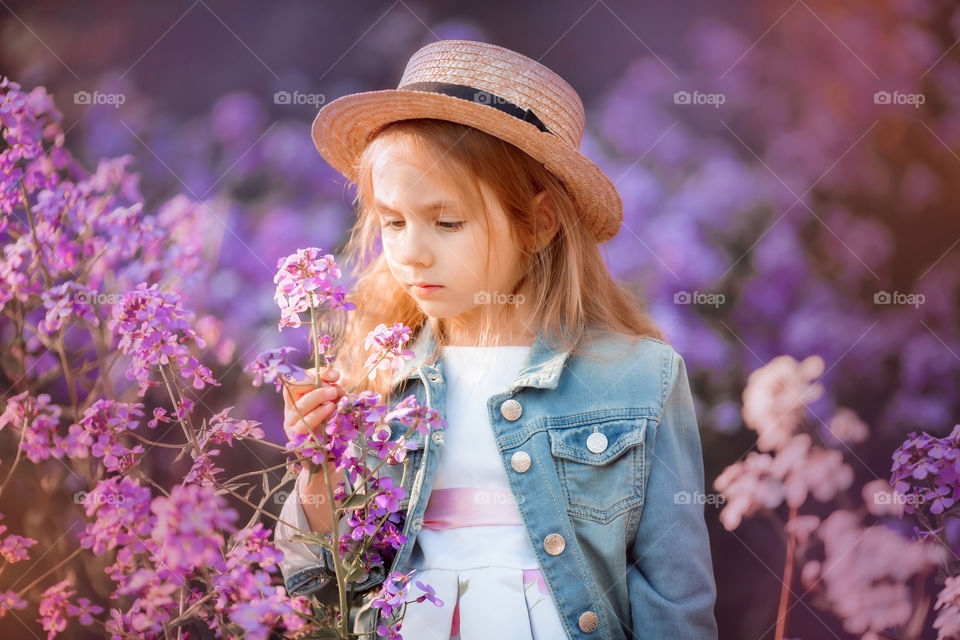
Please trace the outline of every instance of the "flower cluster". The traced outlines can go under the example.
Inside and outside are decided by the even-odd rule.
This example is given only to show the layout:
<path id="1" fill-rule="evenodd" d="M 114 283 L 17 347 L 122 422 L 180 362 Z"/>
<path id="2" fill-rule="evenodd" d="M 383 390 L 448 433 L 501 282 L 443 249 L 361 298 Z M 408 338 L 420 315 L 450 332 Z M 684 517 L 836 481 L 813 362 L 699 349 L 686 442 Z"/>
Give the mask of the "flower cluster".
<path id="1" fill-rule="evenodd" d="M 371 377 L 381 370 L 395 370 L 401 368 L 404 360 L 414 358 L 414 353 L 410 350 L 402 348 L 410 339 L 411 330 L 400 323 L 396 323 L 391 327 L 381 324 L 368 334 L 364 342 L 365 348 L 374 350 L 368 358 L 365 364 L 366 369 L 374 368 Z"/>
<path id="2" fill-rule="evenodd" d="M 276 286 L 275 301 L 281 309 L 281 319 L 278 324 L 279 328 L 288 327 L 299 327 L 301 323 L 299 314 L 307 311 L 312 307 L 327 305 L 332 309 L 352 310 L 356 306 L 345 301 L 345 289 L 341 286 L 333 283 L 341 277 L 340 268 L 331 254 L 323 254 L 319 248 L 311 247 L 298 250 L 295 254 L 279 259 L 277 266 L 278 271 L 274 279 Z"/>
<path id="3" fill-rule="evenodd" d="M 960 423 L 953 428 L 949 435 L 943 438 L 937 438 L 926 433 L 911 432 L 905 442 L 894 452 L 890 483 L 898 493 L 905 497 L 904 511 L 913 515 L 918 504 L 926 505 L 931 513 L 939 515 L 954 506 L 960 494 Z"/>
<path id="4" fill-rule="evenodd" d="M 138 395 L 142 397 L 148 388 L 160 383 L 149 380 L 150 371 L 160 366 L 174 366 L 183 378 L 190 380 L 194 389 L 202 389 L 208 384 L 219 386 L 208 368 L 192 355 L 186 343 L 191 340 L 201 349 L 207 345 L 190 326 L 194 315 L 181 307 L 181 296 L 175 292 L 160 292 L 157 283 L 149 286 L 142 282 L 132 291 L 124 295 L 121 301 L 113 307 L 113 315 L 108 327 L 119 336 L 119 346 L 123 353 L 134 356 L 127 371 L 127 378 L 139 382 Z"/>
<path id="5" fill-rule="evenodd" d="M 828 502 L 853 483 L 853 470 L 845 463 L 841 452 L 816 444 L 810 434 L 799 431 L 804 423 L 808 404 L 822 395 L 822 386 L 810 382 L 823 373 L 824 364 L 821 358 L 812 356 L 800 363 L 789 356 L 780 356 L 750 375 L 748 384 L 743 393 L 743 415 L 745 423 L 759 434 L 757 446 L 762 452 L 750 451 L 744 459 L 725 468 L 713 483 L 714 488 L 724 494 L 726 502 L 719 519 L 728 530 L 736 529 L 743 519 L 761 510 L 774 510 L 785 501 L 790 508 L 801 507 L 810 494 L 820 502 Z M 848 409 L 843 409 L 842 419 L 850 421 Z"/>

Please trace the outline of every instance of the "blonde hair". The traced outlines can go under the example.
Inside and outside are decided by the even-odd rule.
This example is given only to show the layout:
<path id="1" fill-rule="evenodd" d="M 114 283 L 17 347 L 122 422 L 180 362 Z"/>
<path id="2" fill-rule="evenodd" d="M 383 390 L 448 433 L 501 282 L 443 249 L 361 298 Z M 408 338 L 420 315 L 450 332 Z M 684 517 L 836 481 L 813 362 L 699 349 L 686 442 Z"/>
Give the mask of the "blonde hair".
<path id="1" fill-rule="evenodd" d="M 533 304 L 534 326 L 542 327 L 545 341 L 551 346 L 589 357 L 584 350 L 592 329 L 637 338 L 665 339 L 636 296 L 615 282 L 604 263 L 594 237 L 579 221 L 576 206 L 558 179 L 544 165 L 510 143 L 466 125 L 434 119 L 396 121 L 381 128 L 355 162 L 349 179 L 357 188 L 355 201 L 358 215 L 340 259 L 356 280 L 346 299 L 357 306 L 340 327 L 333 329 L 338 347 L 334 368 L 341 372 L 341 383 L 347 390 L 359 381 L 368 353 L 363 346 L 365 336 L 379 324 L 402 323 L 413 331 L 413 341 L 425 323 L 431 322 L 437 346 L 426 362 L 436 362 L 446 338 L 443 320 L 427 316 L 393 276 L 388 267 L 382 250 L 378 217 L 373 208 L 372 164 L 386 141 L 408 142 L 414 151 L 444 158 L 436 175 L 466 202 L 476 202 L 481 222 L 489 229 L 489 214 L 479 187 L 481 181 L 496 195 L 508 217 L 512 234 L 526 266 L 514 292 L 526 291 L 523 304 Z M 531 250 L 529 240 L 542 222 L 533 207 L 535 197 L 543 190 L 547 193 L 558 221 L 558 233 L 539 251 Z M 505 309 L 495 310 L 498 305 L 482 304 L 479 344 L 496 344 L 493 328 Z M 379 372 L 374 379 L 365 378 L 356 389 L 379 392 L 386 403 L 391 401 L 390 372 Z"/>

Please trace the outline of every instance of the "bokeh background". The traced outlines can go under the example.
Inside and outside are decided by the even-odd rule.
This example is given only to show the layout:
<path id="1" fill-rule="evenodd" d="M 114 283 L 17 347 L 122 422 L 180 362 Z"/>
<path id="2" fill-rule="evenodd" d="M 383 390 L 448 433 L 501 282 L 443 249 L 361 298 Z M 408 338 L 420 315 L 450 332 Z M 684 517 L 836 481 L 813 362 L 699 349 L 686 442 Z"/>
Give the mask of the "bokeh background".
<path id="1" fill-rule="evenodd" d="M 911 430 L 947 435 L 960 414 L 960 308 L 960 109 L 960 13 L 954 3 L 916 0 L 806 0 L 766 2 L 632 2 L 621 0 L 530 2 L 222 2 L 13 2 L 0 2 L 0 72 L 29 89 L 43 84 L 62 113 L 68 148 L 89 169 L 102 158 L 129 155 L 148 209 L 167 221 L 194 276 L 179 283 L 211 344 L 211 365 L 224 384 L 201 397 L 205 407 L 237 406 L 236 414 L 262 421 L 269 438 L 282 443 L 281 400 L 268 388 L 254 389 L 241 368 L 264 348 L 305 344 L 305 333 L 277 330 L 272 280 L 277 259 L 309 244 L 337 252 L 352 221 L 350 189 L 313 149 L 308 127 L 322 103 L 351 92 L 395 87 L 409 54 L 427 42 L 445 38 L 482 39 L 520 51 L 564 75 L 583 97 L 589 125 L 582 149 L 614 179 L 626 205 L 623 229 L 603 248 L 610 269 L 643 299 L 687 364 L 696 399 L 709 492 L 713 478 L 752 449 L 757 435 L 744 428 L 739 408 L 747 375 L 779 354 L 823 356 L 825 395 L 811 407 L 815 426 L 828 438 L 827 419 L 840 406 L 852 408 L 870 428 L 870 439 L 851 447 L 836 443 L 856 475 L 855 485 L 890 476 L 891 454 Z M 759 517 L 730 532 L 720 525 L 717 505 L 706 505 L 718 588 L 717 616 L 722 638 L 772 638 L 783 563 L 783 541 L 776 526 Z M 788 638 L 849 638 L 838 620 L 805 602 L 790 611 Z M 265 464 L 262 453 L 240 446 L 226 460 L 238 470 Z M 2 512 L 26 514 L 24 505 L 4 504 Z"/>

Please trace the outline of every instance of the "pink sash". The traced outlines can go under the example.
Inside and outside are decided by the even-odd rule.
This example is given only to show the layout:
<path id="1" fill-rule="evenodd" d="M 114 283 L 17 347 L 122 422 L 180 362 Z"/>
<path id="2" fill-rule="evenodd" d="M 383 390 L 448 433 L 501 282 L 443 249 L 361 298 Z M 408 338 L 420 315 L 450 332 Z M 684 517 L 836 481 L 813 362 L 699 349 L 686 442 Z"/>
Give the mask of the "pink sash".
<path id="1" fill-rule="evenodd" d="M 423 528 L 436 530 L 470 526 L 491 525 L 523 525 L 511 490 L 486 489 L 467 487 L 435 488 L 431 493 L 424 515 Z"/>

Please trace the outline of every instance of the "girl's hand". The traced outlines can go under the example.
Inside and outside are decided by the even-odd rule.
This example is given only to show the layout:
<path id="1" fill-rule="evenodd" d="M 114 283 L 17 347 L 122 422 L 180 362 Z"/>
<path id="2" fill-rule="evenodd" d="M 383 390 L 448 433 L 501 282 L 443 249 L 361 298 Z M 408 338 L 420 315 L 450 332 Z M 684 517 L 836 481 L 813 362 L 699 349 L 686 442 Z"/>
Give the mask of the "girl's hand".
<path id="1" fill-rule="evenodd" d="M 283 426 L 289 441 L 295 435 L 316 432 L 320 426 L 333 412 L 339 400 L 345 393 L 340 385 L 333 382 L 339 378 L 339 372 L 333 369 L 324 369 L 320 371 L 321 388 L 315 388 L 314 375 L 315 367 L 306 371 L 308 377 L 284 384 L 284 419 Z M 303 419 L 299 418 L 302 413 Z"/>

